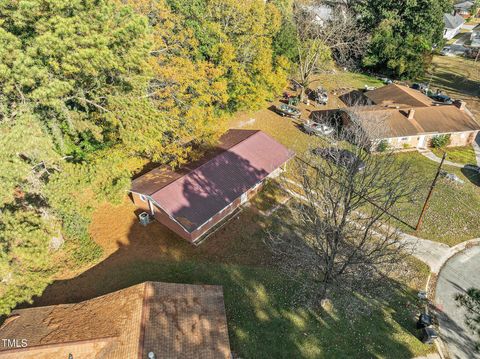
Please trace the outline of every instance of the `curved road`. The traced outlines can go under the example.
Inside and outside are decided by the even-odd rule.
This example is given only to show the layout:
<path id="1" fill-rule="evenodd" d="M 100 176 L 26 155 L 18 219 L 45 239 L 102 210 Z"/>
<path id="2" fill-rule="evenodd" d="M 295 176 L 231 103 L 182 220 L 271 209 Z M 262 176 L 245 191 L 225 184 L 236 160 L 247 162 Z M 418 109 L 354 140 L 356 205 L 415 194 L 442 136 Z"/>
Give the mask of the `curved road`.
<path id="1" fill-rule="evenodd" d="M 457 293 L 460 293 L 471 287 L 475 287 L 480 288 L 480 246 L 475 246 L 464 251 L 456 255 L 446 262 L 439 275 L 437 281 L 436 294 L 435 301 L 439 312 L 438 318 L 440 326 L 440 334 L 442 338 L 447 345 L 452 359 L 461 359 L 480 358 L 480 353 L 475 352 L 473 343 L 474 337 L 473 333 L 465 324 L 464 319 L 465 311 L 457 306 L 454 297 Z"/>

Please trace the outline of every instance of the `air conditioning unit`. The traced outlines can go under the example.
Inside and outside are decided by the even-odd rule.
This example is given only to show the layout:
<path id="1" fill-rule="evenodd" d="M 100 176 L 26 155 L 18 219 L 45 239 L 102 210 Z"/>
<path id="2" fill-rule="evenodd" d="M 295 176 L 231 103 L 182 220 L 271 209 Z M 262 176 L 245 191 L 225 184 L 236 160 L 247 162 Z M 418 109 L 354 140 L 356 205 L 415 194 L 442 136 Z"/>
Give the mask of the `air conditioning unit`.
<path id="1" fill-rule="evenodd" d="M 151 217 L 147 212 L 144 212 L 140 213 L 138 217 L 139 217 L 139 222 L 144 226 L 148 225 L 151 221 Z"/>

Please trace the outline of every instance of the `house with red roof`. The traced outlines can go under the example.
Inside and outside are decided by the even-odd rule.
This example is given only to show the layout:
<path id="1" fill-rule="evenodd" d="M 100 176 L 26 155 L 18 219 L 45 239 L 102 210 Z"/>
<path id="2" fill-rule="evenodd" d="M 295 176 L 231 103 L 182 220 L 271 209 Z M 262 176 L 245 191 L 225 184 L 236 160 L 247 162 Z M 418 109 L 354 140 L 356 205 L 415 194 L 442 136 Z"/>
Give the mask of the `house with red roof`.
<path id="1" fill-rule="evenodd" d="M 220 139 L 215 149 L 199 160 L 177 169 L 164 166 L 159 167 L 133 180 L 130 192 L 135 205 L 146 212 L 181 237 L 192 243 L 198 243 L 249 199 L 256 194 L 266 180 L 276 176 L 285 169 L 287 163 L 295 154 L 262 131 L 233 129 L 226 132 Z"/>

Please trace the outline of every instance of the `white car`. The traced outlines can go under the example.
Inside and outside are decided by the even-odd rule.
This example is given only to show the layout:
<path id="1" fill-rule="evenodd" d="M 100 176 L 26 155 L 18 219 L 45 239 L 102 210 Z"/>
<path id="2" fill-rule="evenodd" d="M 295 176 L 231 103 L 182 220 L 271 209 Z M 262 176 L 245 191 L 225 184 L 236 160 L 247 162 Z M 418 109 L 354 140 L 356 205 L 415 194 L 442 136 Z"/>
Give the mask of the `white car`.
<path id="1" fill-rule="evenodd" d="M 316 123 L 316 122 L 309 121 L 303 124 L 304 131 L 310 135 L 327 136 L 334 132 L 334 128 L 325 124 Z"/>

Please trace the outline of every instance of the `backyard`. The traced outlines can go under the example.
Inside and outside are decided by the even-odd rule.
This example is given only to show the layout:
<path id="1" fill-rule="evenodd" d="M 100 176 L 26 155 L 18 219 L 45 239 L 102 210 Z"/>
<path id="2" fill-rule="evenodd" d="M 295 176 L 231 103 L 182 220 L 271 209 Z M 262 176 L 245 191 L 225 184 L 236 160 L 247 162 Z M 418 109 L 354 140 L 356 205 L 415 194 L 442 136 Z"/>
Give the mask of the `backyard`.
<path id="1" fill-rule="evenodd" d="M 49 286 L 43 295 L 35 301 L 35 305 L 44 305 L 77 301 L 93 297 L 148 280 L 200 284 L 218 284 L 223 286 L 231 346 L 236 355 L 247 358 L 264 358 L 268 357 L 289 358 L 301 356 L 306 358 L 359 357 L 385 357 L 408 358 L 432 352 L 432 347 L 424 345 L 415 337 L 415 316 L 417 312 L 416 291 L 423 289 L 428 273 L 428 268 L 412 258 L 402 272 L 402 279 L 393 279 L 380 290 L 382 294 L 375 298 L 368 298 L 356 292 L 333 299 L 333 309 L 313 311 L 296 304 L 298 283 L 290 280 L 279 270 L 267 247 L 263 244 L 264 228 L 270 220 L 247 207 L 242 213 L 196 248 L 183 241 L 156 221 L 145 227 L 140 225 L 134 213 L 134 207 L 127 198 L 121 206 L 104 205 L 96 214 L 91 229 L 92 237 L 104 248 L 105 254 L 101 262 L 81 273 L 72 273 Z M 364 310 L 359 313 L 338 303 L 355 303 Z"/>

